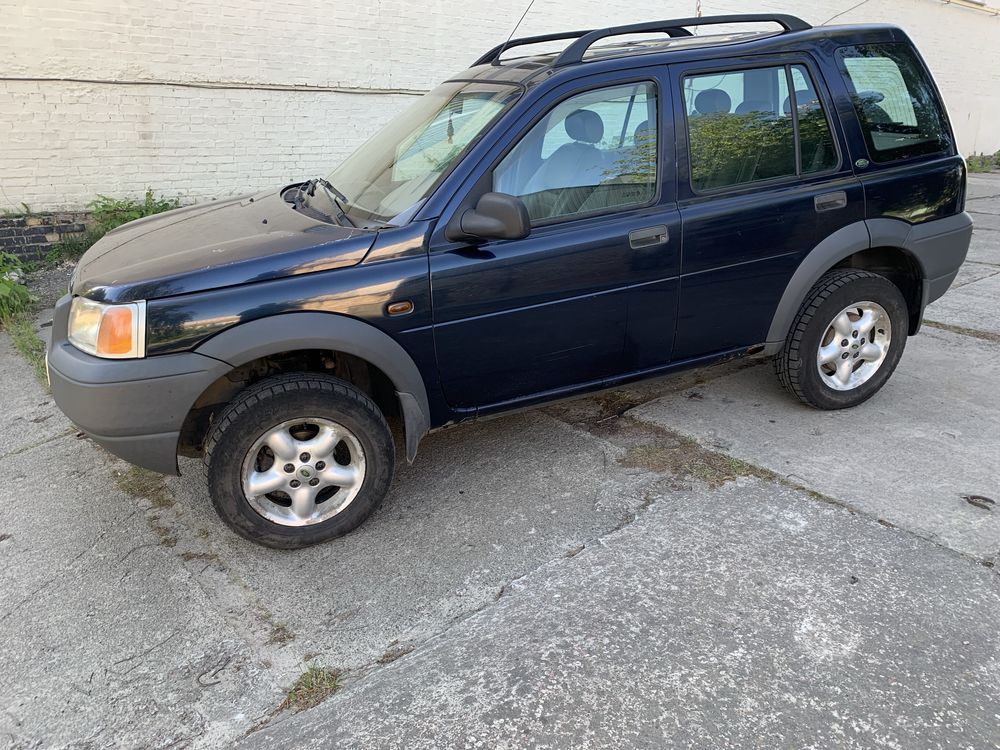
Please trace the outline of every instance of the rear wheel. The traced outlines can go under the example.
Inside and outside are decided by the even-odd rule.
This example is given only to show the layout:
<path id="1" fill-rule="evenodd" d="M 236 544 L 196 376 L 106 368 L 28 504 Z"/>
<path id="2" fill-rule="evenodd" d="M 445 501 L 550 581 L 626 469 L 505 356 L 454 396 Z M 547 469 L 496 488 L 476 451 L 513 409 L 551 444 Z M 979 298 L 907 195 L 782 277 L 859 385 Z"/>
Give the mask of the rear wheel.
<path id="1" fill-rule="evenodd" d="M 801 306 L 781 352 L 774 360 L 776 372 L 782 385 L 806 404 L 823 409 L 840 409 L 857 405 L 871 397 L 885 384 L 901 358 L 907 336 L 908 313 L 905 301 L 899 289 L 885 277 L 870 272 L 851 269 L 839 269 L 826 274 L 815 285 Z"/>
<path id="2" fill-rule="evenodd" d="M 206 441 L 205 454 L 210 495 L 220 517 L 240 535 L 266 546 L 280 548 L 298 548 L 340 537 L 357 527 L 375 510 L 387 492 L 394 469 L 394 448 L 390 431 L 380 410 L 364 393 L 349 383 L 328 376 L 300 373 L 265 379 L 240 394 L 217 418 Z"/>

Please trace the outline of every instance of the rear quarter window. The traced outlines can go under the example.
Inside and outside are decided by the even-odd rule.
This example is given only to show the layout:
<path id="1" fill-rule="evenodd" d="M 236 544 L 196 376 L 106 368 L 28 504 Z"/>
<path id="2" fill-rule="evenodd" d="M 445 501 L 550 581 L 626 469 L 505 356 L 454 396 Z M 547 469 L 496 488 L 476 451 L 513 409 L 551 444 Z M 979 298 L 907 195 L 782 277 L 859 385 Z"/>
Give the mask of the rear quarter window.
<path id="1" fill-rule="evenodd" d="M 951 152 L 952 140 L 943 112 L 943 108 L 925 69 L 910 47 L 903 43 L 844 46 L 837 50 L 838 65 L 848 87 L 872 160 L 878 162 L 889 162 L 918 156 Z"/>

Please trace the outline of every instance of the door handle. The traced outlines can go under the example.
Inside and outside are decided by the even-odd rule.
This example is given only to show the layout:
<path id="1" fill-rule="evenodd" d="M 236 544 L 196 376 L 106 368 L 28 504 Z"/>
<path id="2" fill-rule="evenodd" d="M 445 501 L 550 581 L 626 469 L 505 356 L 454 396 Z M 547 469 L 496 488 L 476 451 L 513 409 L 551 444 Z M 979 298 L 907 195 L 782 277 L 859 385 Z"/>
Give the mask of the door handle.
<path id="1" fill-rule="evenodd" d="M 637 249 L 655 246 L 665 244 L 669 241 L 669 234 L 667 225 L 659 225 L 651 227 L 635 230 L 629 233 L 629 240 L 631 249 Z"/>
<path id="2" fill-rule="evenodd" d="M 846 207 L 847 203 L 847 196 L 845 191 L 838 191 L 817 195 L 814 199 L 815 210 L 818 212 L 834 210 Z"/>

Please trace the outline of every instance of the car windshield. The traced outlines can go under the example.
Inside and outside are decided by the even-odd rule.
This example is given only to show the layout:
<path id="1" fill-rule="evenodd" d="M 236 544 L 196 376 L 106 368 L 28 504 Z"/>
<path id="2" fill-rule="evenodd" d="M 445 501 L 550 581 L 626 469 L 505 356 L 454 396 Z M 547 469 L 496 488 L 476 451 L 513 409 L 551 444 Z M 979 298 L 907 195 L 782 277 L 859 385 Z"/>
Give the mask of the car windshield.
<path id="1" fill-rule="evenodd" d="M 521 88 L 505 84 L 450 82 L 439 86 L 420 98 L 358 149 L 330 174 L 328 181 L 347 197 L 346 212 L 366 225 L 402 223 L 397 217 L 410 213 L 431 191 L 441 177 L 447 173 L 467 147 L 484 132 L 500 113 L 518 97 Z"/>

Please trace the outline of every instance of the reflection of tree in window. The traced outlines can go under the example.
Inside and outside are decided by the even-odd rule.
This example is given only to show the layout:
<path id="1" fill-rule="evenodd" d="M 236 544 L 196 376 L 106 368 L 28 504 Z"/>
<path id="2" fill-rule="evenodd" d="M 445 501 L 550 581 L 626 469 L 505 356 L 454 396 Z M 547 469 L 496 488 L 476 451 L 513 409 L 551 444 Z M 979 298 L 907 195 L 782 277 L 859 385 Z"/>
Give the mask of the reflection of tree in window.
<path id="1" fill-rule="evenodd" d="M 798 173 L 796 161 L 795 117 L 798 121 L 801 174 L 816 173 L 837 167 L 838 157 L 828 121 L 806 68 L 797 64 L 787 71 L 785 67 L 754 68 L 721 75 L 717 73 L 695 76 L 685 81 L 685 93 L 688 116 L 689 149 L 692 188 L 699 191 L 777 178 L 794 176 Z M 789 80 L 795 85 L 794 93 L 789 92 Z"/>

